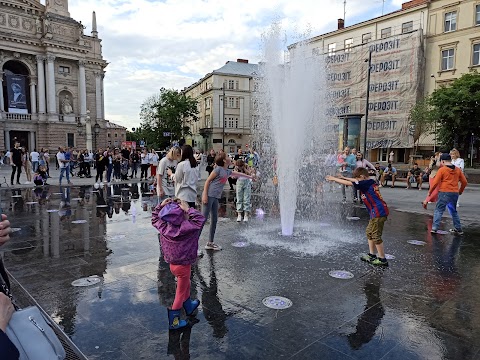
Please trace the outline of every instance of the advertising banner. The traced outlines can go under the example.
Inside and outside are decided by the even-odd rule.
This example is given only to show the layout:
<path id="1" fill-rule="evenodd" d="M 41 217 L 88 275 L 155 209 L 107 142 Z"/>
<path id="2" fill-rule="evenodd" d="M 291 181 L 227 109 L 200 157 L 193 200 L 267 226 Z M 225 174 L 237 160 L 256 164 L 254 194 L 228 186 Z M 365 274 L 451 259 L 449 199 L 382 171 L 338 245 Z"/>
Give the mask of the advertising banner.
<path id="1" fill-rule="evenodd" d="M 23 114 L 28 114 L 27 102 L 26 91 L 26 79 L 23 75 L 6 74 L 7 87 L 8 97 L 8 112 L 12 113 Z"/>
<path id="2" fill-rule="evenodd" d="M 135 150 L 136 148 L 136 142 L 132 141 L 123 141 L 121 145 L 126 148 L 131 150 Z"/>
<path id="3" fill-rule="evenodd" d="M 326 56 L 328 93 L 327 97 L 330 104 L 325 113 L 330 123 L 338 123 L 338 118 L 350 114 L 365 114 L 366 108 L 367 84 L 367 75 L 370 70 L 371 80 L 369 90 L 369 112 L 367 128 L 367 148 L 413 148 L 413 137 L 409 130 L 409 114 L 411 107 L 415 104 L 421 90 L 423 65 L 423 56 L 420 31 L 403 34 L 353 47 L 347 52 L 339 52 L 330 56 Z M 371 66 L 368 70 L 369 50 L 372 54 Z M 361 128 L 363 138 L 365 116 Z"/>

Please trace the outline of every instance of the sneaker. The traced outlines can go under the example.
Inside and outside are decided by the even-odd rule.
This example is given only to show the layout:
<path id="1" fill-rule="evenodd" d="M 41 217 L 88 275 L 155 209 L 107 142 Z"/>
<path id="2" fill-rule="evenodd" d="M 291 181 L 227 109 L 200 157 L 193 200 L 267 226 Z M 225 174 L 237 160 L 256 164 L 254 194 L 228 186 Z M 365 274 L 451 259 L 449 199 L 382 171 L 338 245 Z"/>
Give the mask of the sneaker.
<path id="1" fill-rule="evenodd" d="M 377 258 L 376 255 L 373 255 L 373 256 L 369 254 L 362 254 L 360 257 L 361 260 L 367 262 L 371 263 L 371 262 Z"/>
<path id="2" fill-rule="evenodd" d="M 218 251 L 223 249 L 218 245 L 214 243 L 208 243 L 205 245 L 205 249 L 207 250 L 211 250 Z"/>
<path id="3" fill-rule="evenodd" d="M 449 230 L 449 231 L 455 235 L 464 235 L 464 232 L 462 230 L 458 230 L 454 228 Z"/>
<path id="4" fill-rule="evenodd" d="M 437 234 L 437 229 L 431 229 L 430 233 L 431 232 L 433 234 Z"/>
<path id="5" fill-rule="evenodd" d="M 235 221 L 240 222 L 242 221 L 242 215 L 240 212 L 237 217 L 237 220 Z"/>
<path id="6" fill-rule="evenodd" d="M 358 199 L 357 197 L 354 197 L 353 200 L 354 203 L 357 203 Z"/>
<path id="7" fill-rule="evenodd" d="M 243 221 L 246 222 L 250 221 L 249 220 L 249 218 L 247 214 L 245 214 Z"/>
<path id="8" fill-rule="evenodd" d="M 370 264 L 377 266 L 381 266 L 388 267 L 389 265 L 387 260 L 379 260 L 381 259 L 377 257 L 377 258 L 371 261 Z"/>

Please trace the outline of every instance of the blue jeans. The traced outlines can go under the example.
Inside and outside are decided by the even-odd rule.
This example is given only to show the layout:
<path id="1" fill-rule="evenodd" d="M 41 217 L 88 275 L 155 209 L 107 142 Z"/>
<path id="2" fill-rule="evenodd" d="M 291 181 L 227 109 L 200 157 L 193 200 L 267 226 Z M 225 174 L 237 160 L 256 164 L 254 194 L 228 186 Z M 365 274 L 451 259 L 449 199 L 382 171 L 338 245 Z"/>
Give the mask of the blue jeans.
<path id="1" fill-rule="evenodd" d="M 205 218 L 205 223 L 208 219 L 211 211 L 212 217 L 210 224 L 210 227 L 209 242 L 213 243 L 216 230 L 217 220 L 218 222 L 218 217 L 219 199 L 212 197 L 208 196 L 208 203 L 206 204 L 202 204 L 202 213 Z M 203 226 L 202 229 L 203 231 Z"/>
<path id="2" fill-rule="evenodd" d="M 33 172 L 37 172 L 39 166 L 39 162 L 37 161 L 32 161 L 32 170 Z"/>
<path id="3" fill-rule="evenodd" d="M 459 195 L 458 193 L 454 192 L 439 192 L 435 210 L 434 211 L 434 218 L 432 228 L 432 230 L 438 230 L 440 225 L 441 219 L 446 208 L 448 208 L 452 218 L 454 225 L 454 229 L 461 231 L 462 229 L 460 219 L 457 212 L 456 207 Z"/>
<path id="4" fill-rule="evenodd" d="M 69 168 L 70 167 L 66 166 L 60 169 L 59 183 L 61 184 L 64 173 L 66 173 L 66 178 L 68 183 L 70 183 L 70 178 L 69 180 L 70 173 Z"/>

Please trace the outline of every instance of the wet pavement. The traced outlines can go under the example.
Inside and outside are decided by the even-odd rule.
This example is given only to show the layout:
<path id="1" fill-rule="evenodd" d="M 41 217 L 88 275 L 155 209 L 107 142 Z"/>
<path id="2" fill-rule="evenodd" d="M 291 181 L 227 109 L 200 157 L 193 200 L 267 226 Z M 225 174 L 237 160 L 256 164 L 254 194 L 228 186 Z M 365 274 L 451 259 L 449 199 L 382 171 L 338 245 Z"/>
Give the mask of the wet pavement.
<path id="1" fill-rule="evenodd" d="M 384 231 L 386 253 L 394 256 L 388 269 L 375 269 L 357 259 L 367 248 L 364 231 L 368 219 L 366 211 L 359 206 L 341 206 L 331 193 L 323 201 L 314 199 L 300 211 L 296 237 L 287 239 L 279 236 L 278 206 L 271 199 L 272 194 L 254 196 L 254 201 L 264 210 L 248 224 L 236 224 L 232 192 L 225 192 L 216 237 L 224 251 L 213 253 L 204 251 L 192 271 L 192 295 L 202 301 L 197 317 L 191 319 L 192 326 L 182 331 L 168 331 L 167 310 L 174 298 L 175 280 L 160 255 L 157 234 L 150 223 L 151 209 L 157 202 L 148 192 L 148 184 L 123 184 L 97 190 L 91 186 L 64 188 L 0 190 L 2 208 L 17 229 L 8 245 L 1 248 L 6 266 L 90 359 L 367 359 L 480 359 L 480 242 L 480 231 L 473 220 L 475 211 L 469 202 L 478 203 L 480 196 L 472 191 L 466 200 L 465 213 L 471 215 L 464 238 L 447 235 L 430 235 L 431 215 L 406 212 L 404 204 L 400 202 L 399 211 L 393 211 Z M 262 305 L 263 298 L 277 295 L 290 299 L 294 305 L 285 310 L 274 310 Z M 102 282 L 85 288 L 72 287 L 73 280 L 92 275 L 101 276 Z M 417 196 L 412 191 L 384 189 L 386 198 Z M 355 277 L 347 280 L 331 278 L 328 273 L 333 270 L 347 270 Z M 410 245 L 409 240 L 424 241 L 424 246 Z M 443 226 L 448 229 L 451 222 L 447 217 Z M 243 247 L 232 246 L 243 241 Z M 204 232 L 201 245 L 207 240 Z M 346 220 L 357 216 L 361 220 Z"/>

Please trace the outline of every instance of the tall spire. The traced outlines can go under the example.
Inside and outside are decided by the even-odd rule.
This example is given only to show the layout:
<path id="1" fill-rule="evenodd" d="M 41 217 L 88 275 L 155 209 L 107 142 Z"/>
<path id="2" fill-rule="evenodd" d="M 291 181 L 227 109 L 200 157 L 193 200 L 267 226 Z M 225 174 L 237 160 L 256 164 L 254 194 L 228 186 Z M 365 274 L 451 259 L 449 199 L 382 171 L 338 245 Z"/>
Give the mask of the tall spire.
<path id="1" fill-rule="evenodd" d="M 93 11 L 92 16 L 92 33 L 91 31 L 92 37 L 98 37 L 97 24 L 96 15 L 95 11 Z"/>

